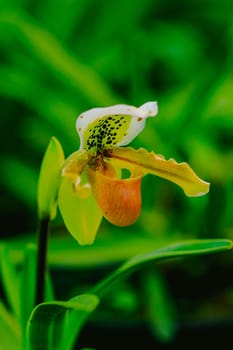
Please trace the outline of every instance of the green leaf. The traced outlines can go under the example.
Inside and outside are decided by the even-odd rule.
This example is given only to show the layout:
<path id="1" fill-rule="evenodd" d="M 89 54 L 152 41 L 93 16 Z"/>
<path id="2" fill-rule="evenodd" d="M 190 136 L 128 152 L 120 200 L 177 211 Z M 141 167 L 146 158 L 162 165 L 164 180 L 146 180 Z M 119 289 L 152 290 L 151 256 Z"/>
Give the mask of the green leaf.
<path id="1" fill-rule="evenodd" d="M 1 250 L 1 271 L 3 286 L 7 299 L 8 302 L 12 310 L 17 317 L 21 316 L 20 315 L 20 306 L 19 285 L 19 279 L 18 275 L 16 271 L 16 268 L 10 257 L 10 250 L 9 250 L 7 245 L 2 245 Z"/>
<path id="2" fill-rule="evenodd" d="M 50 242 L 50 248 L 48 254 L 48 259 L 50 267 L 63 268 L 65 267 L 70 269 L 83 268 L 91 268 L 94 266 L 98 266 L 108 264 L 119 264 L 140 253 L 148 252 L 149 250 L 156 249 L 169 244 L 176 239 L 176 240 L 180 238 L 180 236 L 171 238 L 155 238 L 143 235 L 133 230 L 127 234 L 121 229 L 117 227 L 113 227 L 110 236 L 104 235 L 99 235 L 96 240 L 94 245 L 86 246 L 85 247 L 77 245 L 77 241 L 67 234 L 62 236 L 54 235 L 52 240 Z M 22 264 L 23 258 L 23 249 L 28 240 L 35 241 L 35 235 L 31 236 L 25 236 L 21 235 L 18 239 L 7 241 L 11 248 L 11 255 L 12 261 L 16 264 Z"/>
<path id="3" fill-rule="evenodd" d="M 195 255 L 200 255 L 214 253 L 218 252 L 222 252 L 232 248 L 232 241 L 225 239 L 212 239 L 200 240 L 192 240 L 180 242 L 175 243 L 152 251 L 144 254 L 138 255 L 130 259 L 114 272 L 91 289 L 91 292 L 100 296 L 105 293 L 112 285 L 114 283 L 120 279 L 123 278 L 142 266 L 144 264 L 153 261 L 158 261 Z"/>
<path id="4" fill-rule="evenodd" d="M 36 246 L 32 244 L 28 244 L 24 250 L 24 257 L 22 265 L 22 271 L 20 277 L 20 317 L 22 330 L 24 330 L 28 319 L 30 315 L 34 305 L 35 293 L 35 282 L 36 260 Z"/>
<path id="5" fill-rule="evenodd" d="M 56 217 L 57 202 L 58 190 L 60 179 L 61 168 L 64 162 L 64 155 L 63 150 L 60 144 L 56 138 L 52 137 L 47 148 L 42 162 L 39 179 L 38 188 L 38 205 L 39 217 L 42 219 L 48 217 L 52 220 Z"/>
<path id="6" fill-rule="evenodd" d="M 99 303 L 99 299 L 96 295 L 90 294 L 84 294 L 78 296 L 75 298 L 71 299 L 71 301 L 76 301 L 79 305 L 76 311 L 74 307 L 74 309 L 66 312 L 66 318 L 64 326 L 64 333 L 63 342 L 61 345 L 60 350 L 69 349 L 73 349 L 74 345 L 81 330 L 84 324 L 87 320 L 91 313 L 95 310 Z"/>
<path id="7" fill-rule="evenodd" d="M 17 321 L 9 312 L 5 307 L 1 301 L 0 304 L 0 336 L 1 334 L 0 346 L 1 350 L 22 350 L 22 342 L 20 330 L 20 327 Z"/>
<path id="8" fill-rule="evenodd" d="M 174 303 L 170 295 L 167 287 L 165 282 L 162 277 L 156 269 L 150 269 L 144 272 L 142 277 L 143 277 L 142 283 L 144 294 L 144 300 L 146 311 L 148 318 L 149 326 L 153 334 L 163 342 L 167 342 L 173 339 L 176 333 L 177 327 L 177 322 Z"/>
<path id="9" fill-rule="evenodd" d="M 35 298 L 36 290 L 35 292 L 36 282 L 36 276 L 37 254 L 37 249 L 36 244 L 28 243 L 24 250 L 24 257 L 22 265 L 22 271 L 20 275 L 20 314 L 22 329 L 24 330 L 26 326 L 29 317 L 35 305 Z M 46 285 L 46 302 L 54 299 L 52 284 L 49 274 L 47 274 Z"/>
<path id="10" fill-rule="evenodd" d="M 71 299 L 68 301 L 58 301 L 42 303 L 34 309 L 28 322 L 27 329 L 27 344 L 26 349 L 29 350 L 71 350 L 84 323 L 90 314 L 94 311 L 100 301 L 97 296 L 90 294 L 83 294 Z"/>

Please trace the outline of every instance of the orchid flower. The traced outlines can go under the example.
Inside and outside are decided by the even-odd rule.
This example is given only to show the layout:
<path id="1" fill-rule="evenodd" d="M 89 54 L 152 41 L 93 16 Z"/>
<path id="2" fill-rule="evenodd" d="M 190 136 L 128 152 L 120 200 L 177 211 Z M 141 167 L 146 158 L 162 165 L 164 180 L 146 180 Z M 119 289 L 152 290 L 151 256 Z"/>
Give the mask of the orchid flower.
<path id="1" fill-rule="evenodd" d="M 148 102 L 138 108 L 124 104 L 101 108 L 94 108 L 83 113 L 78 117 L 76 125 L 80 140 L 80 148 L 67 158 L 62 169 L 62 179 L 59 190 L 58 203 L 64 221 L 68 229 L 81 245 L 92 244 L 103 217 L 113 224 L 119 226 L 127 226 L 133 224 L 139 216 L 141 209 L 141 187 L 142 177 L 149 173 L 169 180 L 181 187 L 187 196 L 200 196 L 206 194 L 209 189 L 209 184 L 198 177 L 187 163 L 177 163 L 174 159 L 166 160 L 161 156 L 142 148 L 136 150 L 130 147 L 121 147 L 127 145 L 143 130 L 147 118 L 156 116 L 158 112 L 157 102 Z M 122 169 L 127 169 L 130 173 L 129 178 L 122 178 Z"/>

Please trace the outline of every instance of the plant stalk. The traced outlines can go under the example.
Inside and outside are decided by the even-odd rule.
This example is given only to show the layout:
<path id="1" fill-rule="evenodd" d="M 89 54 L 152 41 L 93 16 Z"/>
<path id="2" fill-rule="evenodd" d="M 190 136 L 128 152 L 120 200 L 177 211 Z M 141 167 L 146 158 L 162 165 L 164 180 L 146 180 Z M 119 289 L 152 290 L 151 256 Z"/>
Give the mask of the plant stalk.
<path id="1" fill-rule="evenodd" d="M 43 302 L 44 302 L 45 294 L 46 277 L 47 269 L 47 258 L 48 242 L 50 230 L 50 218 L 48 217 L 44 217 L 46 218 L 42 218 L 39 222 L 38 243 L 37 263 L 36 270 L 36 280 L 35 301 L 35 306 Z"/>

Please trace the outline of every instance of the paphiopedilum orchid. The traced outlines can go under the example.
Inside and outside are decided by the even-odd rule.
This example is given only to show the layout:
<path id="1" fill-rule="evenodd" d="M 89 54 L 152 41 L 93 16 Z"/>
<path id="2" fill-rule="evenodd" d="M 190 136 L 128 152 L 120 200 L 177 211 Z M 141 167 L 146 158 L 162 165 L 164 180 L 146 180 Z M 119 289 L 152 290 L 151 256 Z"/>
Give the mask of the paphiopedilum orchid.
<path id="1" fill-rule="evenodd" d="M 127 226 L 133 224 L 137 219 L 141 210 L 141 185 L 142 177 L 149 173 L 170 180 L 182 188 L 187 196 L 200 196 L 206 194 L 209 189 L 209 184 L 198 177 L 187 163 L 177 163 L 174 159 L 166 160 L 161 156 L 142 148 L 138 150 L 128 147 L 121 147 L 128 144 L 141 132 L 145 125 L 146 119 L 157 115 L 158 110 L 156 102 L 148 102 L 138 108 L 127 105 L 118 105 L 102 108 L 94 108 L 83 113 L 78 117 L 76 125 L 80 140 L 80 148 L 67 158 L 62 169 L 62 180 L 60 185 L 58 201 L 60 210 L 65 223 L 69 231 L 77 240 L 82 245 L 93 243 L 102 218 L 104 217 L 113 224 L 120 226 Z M 127 169 L 130 173 L 129 178 L 122 178 L 122 169 Z"/>

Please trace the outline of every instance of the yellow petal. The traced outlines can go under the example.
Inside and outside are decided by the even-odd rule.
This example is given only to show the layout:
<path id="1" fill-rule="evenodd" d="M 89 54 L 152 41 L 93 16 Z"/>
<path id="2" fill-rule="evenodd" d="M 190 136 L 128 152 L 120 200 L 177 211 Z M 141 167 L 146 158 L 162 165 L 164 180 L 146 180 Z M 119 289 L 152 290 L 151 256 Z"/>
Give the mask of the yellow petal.
<path id="1" fill-rule="evenodd" d="M 140 213 L 141 209 L 141 181 L 142 177 L 138 176 L 133 178 L 123 179 L 118 179 L 115 177 L 106 176 L 111 174 L 105 170 L 103 174 L 100 170 L 95 170 L 89 169 L 88 174 L 89 180 L 91 184 L 93 194 L 98 204 L 102 211 L 104 217 L 110 222 L 115 225 L 120 226 L 127 226 L 133 224 L 137 219 Z"/>
<path id="2" fill-rule="evenodd" d="M 163 157 L 152 152 L 151 153 L 144 149 L 136 150 L 132 148 L 114 148 L 110 154 L 111 160 L 115 166 L 119 166 L 121 168 L 125 168 L 131 171 L 137 167 L 142 171 L 144 175 L 149 173 L 166 179 L 175 183 L 182 188 L 187 196 L 200 196 L 208 193 L 209 189 L 209 184 L 198 177 L 188 164 L 183 162 L 178 164 L 174 159 L 165 160 Z"/>
<path id="3" fill-rule="evenodd" d="M 65 177 L 62 180 L 59 192 L 58 202 L 60 211 L 66 226 L 68 230 L 77 241 L 78 241 L 80 245 L 88 245 L 93 243 L 99 227 L 102 218 L 102 214 L 92 195 L 85 198 L 81 196 L 75 191 L 74 186 L 72 182 L 69 178 Z"/>

